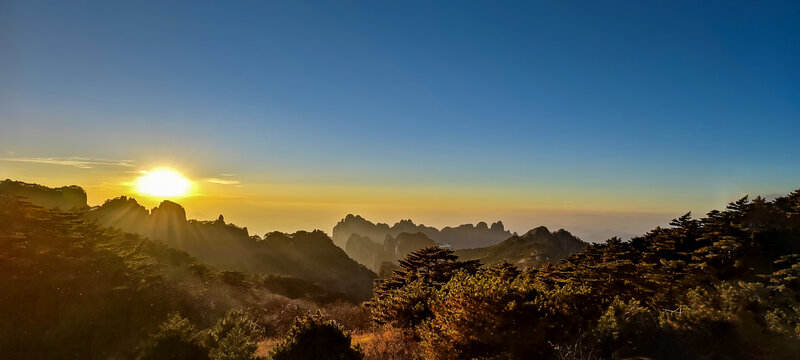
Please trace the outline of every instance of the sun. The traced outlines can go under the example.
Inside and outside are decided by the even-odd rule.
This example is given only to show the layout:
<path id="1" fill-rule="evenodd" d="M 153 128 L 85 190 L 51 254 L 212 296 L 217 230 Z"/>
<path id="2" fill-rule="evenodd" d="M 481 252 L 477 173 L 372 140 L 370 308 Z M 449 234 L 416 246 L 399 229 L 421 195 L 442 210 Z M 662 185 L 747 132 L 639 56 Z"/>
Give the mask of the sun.
<path id="1" fill-rule="evenodd" d="M 149 171 L 143 171 L 143 175 L 137 178 L 134 184 L 135 191 L 144 195 L 158 197 L 181 197 L 189 195 L 192 185 L 192 181 L 187 178 L 177 171 L 169 168 L 157 168 Z"/>

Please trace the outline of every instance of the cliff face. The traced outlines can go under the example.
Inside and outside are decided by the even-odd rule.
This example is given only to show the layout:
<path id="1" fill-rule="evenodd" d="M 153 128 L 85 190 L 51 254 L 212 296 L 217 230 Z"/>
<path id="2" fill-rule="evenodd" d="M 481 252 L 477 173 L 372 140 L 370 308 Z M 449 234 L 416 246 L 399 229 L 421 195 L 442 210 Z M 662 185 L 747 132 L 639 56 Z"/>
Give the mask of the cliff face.
<path id="1" fill-rule="evenodd" d="M 402 259 L 411 252 L 427 247 L 434 247 L 439 245 L 423 233 L 404 233 L 399 234 L 395 237 L 387 235 L 384 241 L 384 248 L 386 252 L 396 260 Z"/>
<path id="2" fill-rule="evenodd" d="M 384 246 L 377 244 L 367 237 L 364 237 L 354 233 L 350 237 L 347 242 L 345 248 L 346 253 L 353 259 L 358 262 L 377 272 L 383 263 L 388 261 L 392 261 L 394 259 L 385 251 Z"/>
<path id="3" fill-rule="evenodd" d="M 422 233 L 400 233 L 395 237 L 388 235 L 385 237 L 382 245 L 376 243 L 369 238 L 361 236 L 357 234 L 352 234 L 347 242 L 345 250 L 348 255 L 355 260 L 376 272 L 380 271 L 385 262 L 394 263 L 403 258 L 411 252 L 427 247 L 434 247 L 439 245 Z"/>

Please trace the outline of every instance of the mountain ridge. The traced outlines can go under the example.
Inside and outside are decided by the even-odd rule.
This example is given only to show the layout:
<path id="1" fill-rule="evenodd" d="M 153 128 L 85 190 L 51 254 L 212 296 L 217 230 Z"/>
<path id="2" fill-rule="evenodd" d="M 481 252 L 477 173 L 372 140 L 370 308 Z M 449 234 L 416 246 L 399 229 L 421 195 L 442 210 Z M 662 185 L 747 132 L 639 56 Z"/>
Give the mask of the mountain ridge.
<path id="1" fill-rule="evenodd" d="M 388 235 L 395 236 L 401 233 L 407 233 L 412 234 L 421 233 L 439 244 L 448 244 L 455 249 L 481 247 L 495 244 L 513 235 L 510 231 L 506 230 L 502 221 L 495 222 L 490 225 L 482 221 L 475 224 L 465 224 L 454 227 L 447 226 L 440 229 L 422 224 L 416 224 L 410 219 L 403 219 L 391 226 L 385 223 L 374 223 L 359 215 L 348 214 L 333 227 L 332 237 L 335 243 L 344 249 L 351 234 L 355 233 L 368 238 L 378 244 Z"/>
<path id="2" fill-rule="evenodd" d="M 271 274 L 292 276 L 308 281 L 333 293 L 347 294 L 351 301 L 364 301 L 372 295 L 372 281 L 377 275 L 352 259 L 323 232 L 318 230 L 310 232 L 300 231 L 290 234 L 276 232 L 268 233 L 263 237 L 249 234 L 247 228 L 225 223 L 222 214 L 216 220 L 206 221 L 187 219 L 185 209 L 178 203 L 168 200 L 149 210 L 140 204 L 132 197 L 122 196 L 107 200 L 101 205 L 93 207 L 74 205 L 71 209 L 83 218 L 109 227 L 144 236 L 188 253 L 199 260 L 222 269 L 255 274 Z M 0 182 L 3 195 L 26 198 L 34 204 L 52 208 L 54 204 L 62 204 L 65 192 L 84 195 L 72 204 L 85 204 L 85 191 L 77 185 L 54 189 L 39 185 L 7 180 Z"/>
<path id="3" fill-rule="evenodd" d="M 505 261 L 522 268 L 535 267 L 545 262 L 556 263 L 572 254 L 580 251 L 590 245 L 562 228 L 552 233 L 546 226 L 540 226 L 530 230 L 522 235 L 515 235 L 495 245 L 483 248 L 455 250 L 455 255 L 464 260 L 477 260 L 486 265 L 490 265 Z"/>

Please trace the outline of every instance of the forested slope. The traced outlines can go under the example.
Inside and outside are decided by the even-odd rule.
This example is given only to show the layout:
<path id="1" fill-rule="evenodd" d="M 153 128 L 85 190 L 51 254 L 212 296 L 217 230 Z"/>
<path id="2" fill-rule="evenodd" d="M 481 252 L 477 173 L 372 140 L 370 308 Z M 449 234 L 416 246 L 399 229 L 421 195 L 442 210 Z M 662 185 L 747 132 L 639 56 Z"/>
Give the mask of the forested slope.
<path id="1" fill-rule="evenodd" d="M 604 243 L 589 246 L 558 264 L 523 270 L 504 262 L 488 267 L 459 259 L 448 250 L 429 248 L 409 255 L 395 274 L 379 283 L 375 298 L 370 304 L 375 321 L 415 334 L 425 359 L 503 358 L 518 359 L 538 358 L 599 359 L 603 358 L 708 359 L 796 359 L 800 349 L 800 190 L 769 202 L 759 197 L 749 201 L 745 198 L 730 204 L 725 210 L 712 212 L 700 219 L 693 219 L 688 214 L 673 221 L 668 228 L 657 228 L 642 236 L 626 241 L 614 238 Z"/>
<path id="2" fill-rule="evenodd" d="M 15 198 L 0 195 L 0 354 L 16 359 L 89 359 L 132 358 L 169 313 L 180 313 L 201 328 L 210 327 L 229 311 L 235 309 L 248 309 L 248 316 L 262 326 L 262 335 L 278 335 L 287 330 L 296 315 L 324 306 L 318 305 L 335 301 L 336 297 L 311 284 L 295 278 L 221 271 L 198 261 L 187 253 L 136 235 L 106 228 L 84 220 L 78 213 L 45 209 Z"/>

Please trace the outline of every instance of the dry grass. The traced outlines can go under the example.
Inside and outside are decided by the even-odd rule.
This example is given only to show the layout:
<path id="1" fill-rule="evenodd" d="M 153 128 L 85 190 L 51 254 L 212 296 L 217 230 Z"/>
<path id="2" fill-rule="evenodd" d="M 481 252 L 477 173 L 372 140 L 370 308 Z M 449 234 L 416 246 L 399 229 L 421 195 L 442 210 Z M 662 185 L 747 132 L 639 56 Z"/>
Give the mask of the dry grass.
<path id="1" fill-rule="evenodd" d="M 383 327 L 370 332 L 353 335 L 353 341 L 361 346 L 365 354 L 365 360 L 406 360 L 419 359 L 418 352 L 418 345 L 409 334 L 405 334 L 400 330 L 389 327 Z"/>
<path id="2" fill-rule="evenodd" d="M 258 347 L 254 355 L 258 358 L 267 358 L 269 352 L 283 339 L 279 338 L 268 338 L 263 340 L 258 343 Z"/>

